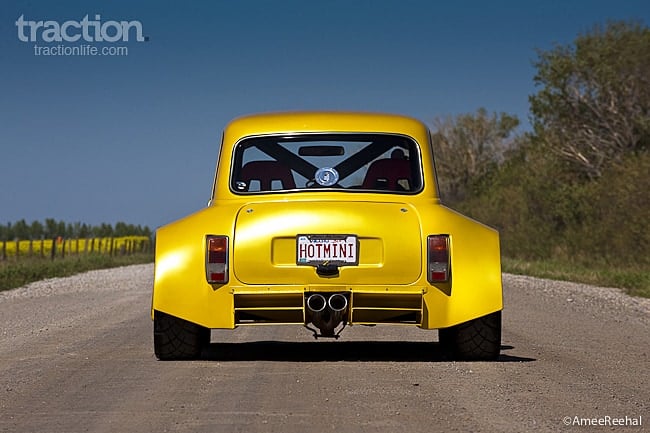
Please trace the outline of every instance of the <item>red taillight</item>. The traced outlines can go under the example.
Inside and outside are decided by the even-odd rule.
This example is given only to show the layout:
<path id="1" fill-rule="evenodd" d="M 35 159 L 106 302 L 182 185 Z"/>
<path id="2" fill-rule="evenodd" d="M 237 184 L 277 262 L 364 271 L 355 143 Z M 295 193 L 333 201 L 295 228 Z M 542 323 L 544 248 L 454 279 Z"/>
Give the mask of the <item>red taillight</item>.
<path id="1" fill-rule="evenodd" d="M 450 272 L 449 237 L 448 235 L 432 235 L 428 237 L 428 264 L 427 275 L 428 281 L 432 283 L 449 281 Z"/>
<path id="2" fill-rule="evenodd" d="M 228 281 L 228 236 L 215 236 L 211 235 L 206 237 L 206 277 L 209 284 L 222 284 Z"/>

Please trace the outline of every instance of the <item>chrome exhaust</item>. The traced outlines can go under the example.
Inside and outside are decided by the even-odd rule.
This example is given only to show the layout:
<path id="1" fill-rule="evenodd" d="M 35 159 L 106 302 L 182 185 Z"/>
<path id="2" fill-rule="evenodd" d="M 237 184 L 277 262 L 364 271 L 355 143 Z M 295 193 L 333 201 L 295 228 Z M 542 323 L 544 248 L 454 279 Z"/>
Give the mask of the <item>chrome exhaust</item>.
<path id="1" fill-rule="evenodd" d="M 320 330 L 322 335 L 333 335 L 334 326 L 332 326 L 332 315 L 327 307 L 327 299 L 321 294 L 316 293 L 307 297 L 306 306 L 308 311 L 307 322 L 311 322 Z"/>
<path id="2" fill-rule="evenodd" d="M 328 302 L 328 306 L 331 313 L 331 320 L 334 324 L 333 328 L 336 328 L 343 320 L 347 311 L 348 303 L 347 297 L 339 293 L 335 293 L 329 297 Z"/>
<path id="3" fill-rule="evenodd" d="M 329 297 L 328 301 L 328 305 L 330 309 L 334 312 L 338 313 L 342 313 L 346 311 L 348 306 L 348 301 L 347 297 L 339 293 L 335 293 Z"/>
<path id="4" fill-rule="evenodd" d="M 312 315 L 323 312 L 327 306 L 327 302 L 324 296 L 320 294 L 311 294 L 307 299 L 306 305 L 308 309 L 312 314 Z"/>
<path id="5" fill-rule="evenodd" d="M 312 322 L 321 332 L 320 336 L 327 337 L 336 337 L 334 330 L 343 320 L 348 308 L 348 300 L 345 295 L 337 293 L 333 294 L 326 299 L 324 295 L 317 293 L 308 296 L 306 300 L 306 307 L 308 311 L 307 323 Z M 314 336 L 319 336 L 316 332 Z"/>

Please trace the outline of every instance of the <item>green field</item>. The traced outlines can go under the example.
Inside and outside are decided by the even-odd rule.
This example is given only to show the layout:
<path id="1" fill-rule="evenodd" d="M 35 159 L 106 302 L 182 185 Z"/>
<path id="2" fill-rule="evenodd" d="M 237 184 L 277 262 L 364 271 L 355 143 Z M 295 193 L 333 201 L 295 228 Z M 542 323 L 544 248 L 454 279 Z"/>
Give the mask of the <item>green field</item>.
<path id="1" fill-rule="evenodd" d="M 68 276 L 90 270 L 123 266 L 132 264 L 153 262 L 153 246 L 150 237 L 141 235 L 131 235 L 127 236 L 110 236 L 66 239 L 61 236 L 52 236 L 47 239 L 43 236 L 36 240 L 20 240 L 0 241 L 0 291 L 19 287 L 32 282 L 48 278 Z"/>

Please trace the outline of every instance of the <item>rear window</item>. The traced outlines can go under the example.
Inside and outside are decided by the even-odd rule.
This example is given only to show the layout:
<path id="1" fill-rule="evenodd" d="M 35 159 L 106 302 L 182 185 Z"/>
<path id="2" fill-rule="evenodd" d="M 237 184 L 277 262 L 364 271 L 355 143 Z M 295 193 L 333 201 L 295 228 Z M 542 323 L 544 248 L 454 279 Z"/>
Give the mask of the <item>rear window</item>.
<path id="1" fill-rule="evenodd" d="M 278 191 L 296 191 L 317 189 L 383 192 L 410 194 L 419 192 L 422 187 L 420 153 L 416 142 L 408 137 L 386 134 L 303 134 L 301 135 L 252 137 L 238 142 L 234 152 L 231 183 L 231 189 L 238 194 L 264 193 Z"/>

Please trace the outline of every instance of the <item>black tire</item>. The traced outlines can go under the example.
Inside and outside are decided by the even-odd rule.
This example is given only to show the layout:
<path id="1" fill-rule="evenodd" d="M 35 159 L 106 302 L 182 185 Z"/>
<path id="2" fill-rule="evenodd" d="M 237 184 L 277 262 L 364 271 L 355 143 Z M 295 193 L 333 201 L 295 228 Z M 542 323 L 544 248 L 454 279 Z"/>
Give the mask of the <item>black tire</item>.
<path id="1" fill-rule="evenodd" d="M 160 360 L 179 360 L 196 359 L 200 357 L 203 348 L 209 344 L 210 340 L 210 329 L 192 323 L 161 312 L 154 311 L 154 350 L 156 357 Z"/>
<path id="2" fill-rule="evenodd" d="M 496 360 L 499 356 L 501 344 L 501 311 L 499 311 L 449 328 L 439 329 L 439 340 L 442 347 L 456 360 Z"/>

